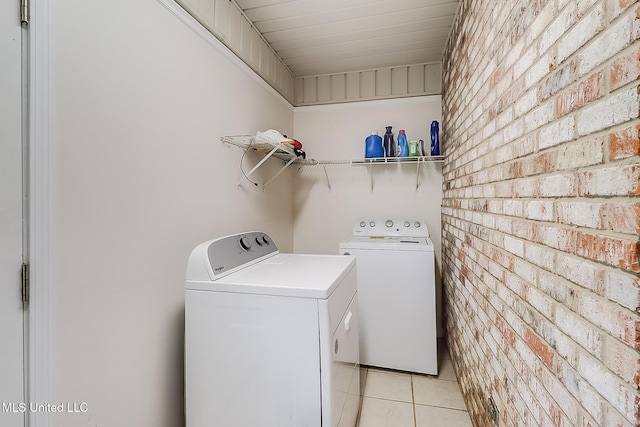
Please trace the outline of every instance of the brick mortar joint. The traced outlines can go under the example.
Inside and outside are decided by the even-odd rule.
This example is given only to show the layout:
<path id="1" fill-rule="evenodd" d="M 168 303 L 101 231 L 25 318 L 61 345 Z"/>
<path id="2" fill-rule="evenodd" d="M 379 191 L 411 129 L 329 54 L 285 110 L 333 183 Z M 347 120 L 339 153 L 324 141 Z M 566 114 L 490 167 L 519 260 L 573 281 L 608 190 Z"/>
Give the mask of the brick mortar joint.
<path id="1" fill-rule="evenodd" d="M 560 118 L 576 117 L 580 112 L 596 101 L 600 102 L 617 95 L 618 93 L 626 91 L 635 86 L 640 88 L 640 82 L 636 81 L 632 81 L 621 87 L 617 88 L 612 92 L 606 89 L 597 99 L 582 106 L 578 109 L 570 112 L 570 114 L 564 115 Z M 580 76 L 562 91 L 543 101 L 543 103 L 536 105 L 533 109 L 518 117 L 511 123 L 514 123 L 521 119 L 545 103 L 550 103 L 555 104 L 555 99 L 563 93 L 566 93 L 577 88 L 584 80 L 579 79 L 585 76 Z M 603 64 L 600 64 L 598 69 L 589 71 L 591 72 L 585 74 L 603 73 L 602 79 L 606 79 L 605 85 L 609 80 L 604 78 L 606 74 L 608 77 L 608 70 L 615 61 L 623 55 L 625 51 L 611 58 Z M 536 134 L 545 126 L 550 124 L 546 124 L 541 127 L 536 128 L 529 132 L 519 136 L 517 140 L 507 142 L 507 144 L 516 142 L 526 137 L 527 135 Z M 499 114 L 493 119 L 486 123 L 482 124 L 478 130 L 474 135 L 481 135 L 483 129 L 499 119 Z M 453 158 L 453 153 L 449 152 L 447 157 L 451 157 L 453 160 L 461 158 L 465 154 L 477 147 L 476 143 L 470 149 Z M 573 140 L 578 140 L 582 138 L 591 137 L 593 134 L 587 135 L 574 135 Z M 633 49 L 640 45 L 640 39 L 627 48 Z M 497 134 L 497 132 L 486 137 L 483 141 L 488 141 Z M 497 131 L 501 131 L 510 125 L 506 124 L 503 128 L 497 129 Z M 477 158 L 473 158 L 461 166 L 468 164 Z M 449 108 L 446 104 L 442 107 L 445 111 Z M 473 135 L 467 138 L 467 140 L 473 140 Z M 461 145 L 452 142 L 457 148 Z M 492 153 L 486 153 L 482 156 L 490 155 Z M 507 107 L 513 109 L 513 105 Z M 601 131 L 606 132 L 607 128 Z"/>
<path id="2" fill-rule="evenodd" d="M 482 227 L 493 232 L 532 244 L 545 249 L 557 255 L 571 255 L 582 261 L 603 267 L 605 271 L 616 271 L 630 274 L 640 278 L 640 273 L 637 273 L 619 268 L 601 261 L 579 255 L 576 249 L 569 251 L 556 248 L 546 245 L 540 242 L 527 240 L 523 237 L 512 234 L 505 233 L 496 229 L 489 228 L 481 224 L 467 221 L 458 217 L 454 217 L 460 222 Z M 574 226 L 565 225 L 557 229 L 574 231 L 572 239 L 573 247 L 577 248 L 577 234 L 587 230 L 584 234 L 592 236 L 606 236 L 615 237 L 622 236 L 621 240 L 631 242 L 640 241 L 640 236 L 636 235 L 615 233 L 603 234 L 597 230 Z M 539 267 L 534 264 L 531 264 L 528 260 L 508 251 L 503 247 L 497 246 L 481 239 L 467 230 L 458 227 L 451 223 L 442 222 L 467 235 L 469 235 L 482 242 L 490 244 L 494 248 L 502 251 L 524 261 L 532 266 Z M 541 221 L 518 218 L 524 221 L 539 223 L 546 223 Z M 463 240 L 455 239 L 462 243 L 467 244 Z M 473 248 L 481 252 L 481 248 L 475 247 Z M 632 238 L 624 238 L 627 236 L 632 236 Z M 555 272 L 544 269 L 544 271 Z"/>
<path id="3" fill-rule="evenodd" d="M 456 326 L 461 326 L 457 329 L 463 331 L 467 330 L 457 323 L 456 324 L 455 316 L 448 316 L 448 326 L 450 330 L 456 328 Z M 578 350 L 582 358 L 583 357 L 591 358 L 595 357 L 577 343 L 574 342 L 574 345 Z M 583 378 L 581 374 L 577 371 L 579 362 L 571 363 L 566 359 L 562 358 L 571 368 L 576 376 Z M 556 372 L 545 367 L 542 367 L 542 369 L 546 369 L 555 377 Z M 587 381 L 594 390 L 594 391 L 598 390 L 597 385 L 592 384 L 588 381 Z M 528 345 L 526 339 L 518 335 L 519 338 L 522 339 L 525 344 Z M 543 385 L 545 391 L 551 396 L 551 395 L 547 387 Z M 614 372 L 609 369 L 610 372 L 617 377 L 619 382 L 621 380 Z M 605 400 L 605 402 L 609 407 L 613 408 L 613 405 Z M 534 371 L 530 371 L 533 376 L 538 376 Z M 553 349 L 555 356 L 562 357 L 557 354 L 555 349 Z M 574 399 L 577 403 L 577 396 L 572 395 Z M 536 355 L 538 361 L 540 359 L 540 363 L 542 363 L 541 359 L 537 356 Z M 541 336 L 539 337 L 544 340 L 542 341 L 547 342 Z M 483 358 L 475 358 L 475 360 L 479 360 Z M 573 343 L 573 340 L 570 336 L 569 338 Z M 507 354 L 503 352 L 503 353 L 506 358 Z M 469 369 L 474 368 L 471 365 Z M 493 352 L 494 357 L 497 355 Z M 627 386 L 632 387 L 628 383 Z M 469 317 L 467 313 L 466 317 Z M 494 375 L 493 378 L 497 378 Z M 547 415 L 551 415 L 548 412 Z M 491 381 L 487 382 L 490 383 Z"/>
<path id="4" fill-rule="evenodd" d="M 630 316 L 635 316 L 638 312 L 621 305 L 617 302 L 608 298 L 604 293 L 604 289 L 600 292 L 571 281 L 565 277 L 561 276 L 557 273 L 557 259 L 554 263 L 554 269 L 550 270 L 541 266 L 532 263 L 525 258 L 519 257 L 495 245 L 490 245 L 503 254 L 520 260 L 529 267 L 537 271 L 555 275 L 557 280 L 563 283 L 566 288 L 572 289 L 576 292 L 587 292 L 593 295 L 599 300 L 609 306 L 614 306 L 620 311 Z M 565 302 L 554 297 L 543 291 L 540 285 L 541 276 L 538 276 L 537 283 L 528 282 L 526 278 L 512 271 L 500 263 L 496 263 L 501 270 L 506 273 L 512 274 L 520 279 L 525 283 L 533 288 L 540 290 L 556 303 L 563 305 L 584 319 L 583 315 L 579 313 L 576 309 L 566 306 Z M 604 265 L 605 268 L 600 269 L 600 274 L 604 274 L 608 271 L 612 271 L 636 277 L 640 277 L 640 274 L 633 273 L 629 273 L 625 271 L 608 265 Z M 475 245 L 471 245 L 478 254 L 488 260 L 495 262 L 494 260 L 484 254 L 483 247 Z M 473 265 L 477 265 L 486 273 L 498 280 L 503 279 L 495 276 L 478 262 L 470 261 L 469 263 Z M 445 250 L 444 255 L 448 261 L 457 262 L 456 256 L 448 256 L 452 251 Z M 593 323 L 587 319 L 586 320 L 596 328 L 605 331 L 602 326 Z M 486 244 L 488 243 L 474 236 L 471 241 L 477 241 Z M 569 253 L 575 260 L 583 260 L 583 258 Z M 565 255 L 568 253 L 556 250 L 557 254 Z M 467 245 L 463 240 L 456 239 L 459 243 Z M 481 279 L 474 273 L 473 273 L 477 282 Z M 546 318 L 554 323 L 554 318 Z M 514 293 L 519 299 L 523 299 L 518 294 Z M 474 271 L 468 267 L 467 271 Z M 536 246 L 545 247 L 542 245 L 536 244 Z M 510 288 L 506 287 L 512 292 Z"/>
<path id="5" fill-rule="evenodd" d="M 612 230 L 592 228 L 585 226 L 562 223 L 556 221 L 548 221 L 524 217 L 525 216 L 510 215 L 470 209 L 459 208 L 448 204 L 446 208 L 456 212 L 469 212 L 499 218 L 515 219 L 527 224 L 537 224 L 554 228 L 563 231 L 572 231 L 574 235 L 580 233 L 588 235 L 607 237 L 621 240 L 636 241 L 640 241 L 640 237 L 638 234 L 619 232 Z M 630 205 L 640 202 L 640 197 L 636 196 L 631 197 L 625 196 L 623 197 L 612 197 L 608 198 L 604 197 L 584 198 L 533 198 L 511 199 L 505 198 L 504 201 L 522 201 L 523 203 L 541 201 L 566 202 L 593 202 L 593 204 L 602 203 L 606 205 L 613 205 L 622 204 L 627 201 Z M 441 217 L 454 218 L 459 221 L 477 226 L 500 233 L 500 234 L 522 240 L 526 238 L 517 235 L 507 233 L 496 228 L 492 228 L 484 224 L 464 219 L 464 214 L 456 215 L 453 213 L 444 213 Z M 452 200 L 480 200 L 493 201 L 501 199 L 458 199 L 446 198 L 447 201 Z M 548 248 L 559 250 L 558 248 Z"/>
<path id="6" fill-rule="evenodd" d="M 487 381 L 485 381 L 485 384 L 492 384 L 491 378 L 501 378 L 501 376 L 494 375 L 492 376 L 488 376 Z M 547 395 L 547 401 L 551 397 L 551 393 L 549 391 L 546 386 L 543 386 L 544 390 Z M 529 370 L 529 377 L 535 377 L 537 373 L 533 370 Z M 502 397 L 503 393 L 506 393 L 506 391 L 500 392 L 502 390 L 496 390 L 498 396 Z M 509 382 L 512 383 L 512 391 L 516 389 L 516 385 L 511 381 Z M 542 407 L 540 400 L 536 398 L 538 406 Z M 551 413 L 545 410 L 546 416 L 551 416 Z M 450 319 L 450 323 L 453 327 L 455 321 Z M 475 372 L 472 365 L 468 370 Z M 508 358 L 508 356 L 505 352 L 501 352 L 504 356 Z M 506 407 L 510 405 L 503 404 L 502 407 Z M 523 341 L 526 345 L 527 341 L 523 339 Z M 508 400 L 511 396 L 505 396 Z M 493 353 L 494 357 L 497 356 L 496 353 Z M 482 358 L 477 358 L 474 360 L 479 360 Z M 529 367 L 525 365 L 525 369 Z M 480 406 L 484 408 L 484 405 Z M 521 393 L 516 393 L 519 395 Z M 459 328 L 462 329 L 464 328 Z M 496 347 L 499 348 L 501 347 Z"/>

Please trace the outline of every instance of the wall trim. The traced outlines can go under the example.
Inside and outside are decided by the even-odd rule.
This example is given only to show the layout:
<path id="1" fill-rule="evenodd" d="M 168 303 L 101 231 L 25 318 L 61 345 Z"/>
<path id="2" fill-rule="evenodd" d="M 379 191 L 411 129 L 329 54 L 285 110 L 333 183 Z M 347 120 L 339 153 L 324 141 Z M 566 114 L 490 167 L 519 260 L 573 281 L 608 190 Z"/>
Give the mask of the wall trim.
<path id="1" fill-rule="evenodd" d="M 442 94 L 442 61 L 423 63 L 406 65 L 319 75 L 304 76 L 295 78 L 294 99 L 294 105 L 298 106 L 313 105 L 409 97 Z"/>
<path id="2" fill-rule="evenodd" d="M 214 35 L 206 29 L 192 16 L 173 0 L 155 0 L 160 4 L 210 45 L 223 55 L 227 59 L 255 81 L 267 91 L 292 111 L 293 111 L 293 105 L 259 75 Z"/>
<path id="3" fill-rule="evenodd" d="M 51 403 L 50 394 L 51 363 L 50 352 L 50 294 L 49 243 L 50 203 L 49 112 L 49 1 L 35 1 L 31 3 L 30 21 L 28 29 L 29 45 L 28 57 L 29 65 L 29 105 L 28 109 L 29 147 L 29 211 L 28 215 L 29 227 L 28 245 L 29 245 L 31 292 L 28 313 L 27 377 L 28 398 L 30 402 Z M 46 412 L 28 411 L 26 425 L 32 427 L 46 427 L 50 425 L 49 416 Z"/>
<path id="4" fill-rule="evenodd" d="M 294 112 L 306 112 L 328 110 L 334 110 L 343 108 L 347 108 L 351 109 L 355 106 L 361 106 L 364 108 L 374 105 L 407 105 L 412 103 L 419 104 L 426 102 L 441 102 L 442 97 L 439 93 L 435 95 L 427 95 L 398 98 L 379 99 L 371 100 L 363 100 L 326 104 L 322 104 L 302 106 L 297 106 L 294 108 Z"/>

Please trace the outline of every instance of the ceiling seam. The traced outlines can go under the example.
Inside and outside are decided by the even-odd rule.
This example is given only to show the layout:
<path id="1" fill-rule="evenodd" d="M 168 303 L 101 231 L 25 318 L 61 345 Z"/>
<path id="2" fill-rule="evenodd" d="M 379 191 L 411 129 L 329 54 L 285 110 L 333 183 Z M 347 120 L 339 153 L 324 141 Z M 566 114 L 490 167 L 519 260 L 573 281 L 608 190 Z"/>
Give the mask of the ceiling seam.
<path id="1" fill-rule="evenodd" d="M 280 56 L 273 48 L 269 42 L 266 39 L 262 33 L 255 25 L 253 21 L 249 19 L 249 18 L 244 11 L 235 0 L 229 0 L 236 8 L 240 13 L 244 19 L 248 22 L 251 27 L 259 36 L 262 40 L 272 52 L 275 56 L 285 68 L 289 72 L 293 78 L 296 78 L 296 75 Z"/>

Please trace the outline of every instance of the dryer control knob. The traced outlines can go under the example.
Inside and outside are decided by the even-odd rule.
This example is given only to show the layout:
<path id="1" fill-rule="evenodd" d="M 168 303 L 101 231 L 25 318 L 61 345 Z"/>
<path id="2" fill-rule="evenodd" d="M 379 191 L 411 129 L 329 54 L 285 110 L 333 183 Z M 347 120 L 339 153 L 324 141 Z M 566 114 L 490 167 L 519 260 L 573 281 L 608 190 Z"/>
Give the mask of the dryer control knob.
<path id="1" fill-rule="evenodd" d="M 395 223 L 391 220 L 386 220 L 385 225 L 389 228 L 393 226 L 394 224 Z"/>
<path id="2" fill-rule="evenodd" d="M 366 222 L 365 221 L 361 221 L 360 223 L 360 227 L 363 228 L 366 226 Z"/>
<path id="3" fill-rule="evenodd" d="M 405 221 L 404 224 L 404 226 L 407 228 L 411 226 L 409 225 L 411 225 L 409 221 Z"/>
<path id="4" fill-rule="evenodd" d="M 242 237 L 239 242 L 242 249 L 247 250 L 251 249 L 251 244 L 250 240 L 246 237 Z"/>
<path id="5" fill-rule="evenodd" d="M 421 227 L 421 223 L 417 221 L 414 223 L 414 225 L 416 228 L 420 228 Z"/>
<path id="6" fill-rule="evenodd" d="M 375 227 L 376 223 L 375 225 L 375 221 L 370 221 L 369 224 L 370 227 Z"/>
<path id="7" fill-rule="evenodd" d="M 262 240 L 265 244 L 269 245 L 271 243 L 270 238 L 266 235 L 265 234 L 262 238 Z"/>
<path id="8" fill-rule="evenodd" d="M 256 236 L 255 241 L 259 246 L 262 246 L 263 245 L 263 241 L 262 238 L 258 237 L 257 238 Z"/>

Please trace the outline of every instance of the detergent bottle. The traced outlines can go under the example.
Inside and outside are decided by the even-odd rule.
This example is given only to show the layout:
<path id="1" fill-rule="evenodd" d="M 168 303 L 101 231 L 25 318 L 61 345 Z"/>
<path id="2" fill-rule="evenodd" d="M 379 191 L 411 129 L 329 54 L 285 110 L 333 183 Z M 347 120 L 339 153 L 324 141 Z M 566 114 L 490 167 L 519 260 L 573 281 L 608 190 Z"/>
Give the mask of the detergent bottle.
<path id="1" fill-rule="evenodd" d="M 419 156 L 419 152 L 418 141 L 409 141 L 409 155 L 410 157 L 414 157 Z"/>
<path id="2" fill-rule="evenodd" d="M 436 156 L 440 155 L 439 134 L 439 125 L 438 121 L 433 120 L 435 121 L 432 121 L 430 130 L 431 132 L 431 154 L 432 156 Z"/>
<path id="3" fill-rule="evenodd" d="M 398 157 L 405 157 L 409 156 L 409 149 L 407 139 L 406 137 L 405 130 L 399 130 L 398 141 Z"/>
<path id="4" fill-rule="evenodd" d="M 375 158 L 384 157 L 385 156 L 382 138 L 378 134 L 377 130 L 372 130 L 370 135 L 365 140 L 366 144 L 365 151 L 365 158 Z"/>
<path id="5" fill-rule="evenodd" d="M 386 126 L 386 132 L 384 136 L 384 145 L 385 157 L 396 157 L 396 148 L 394 139 L 392 131 L 392 126 Z"/>

